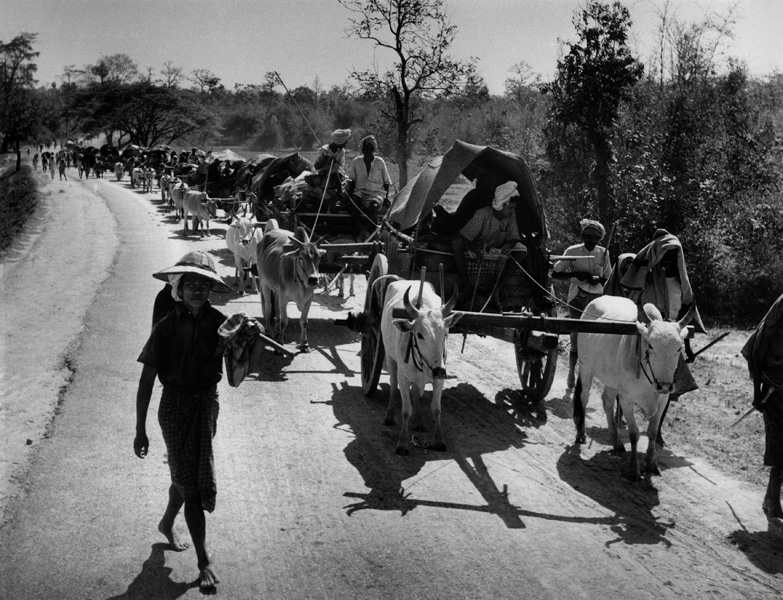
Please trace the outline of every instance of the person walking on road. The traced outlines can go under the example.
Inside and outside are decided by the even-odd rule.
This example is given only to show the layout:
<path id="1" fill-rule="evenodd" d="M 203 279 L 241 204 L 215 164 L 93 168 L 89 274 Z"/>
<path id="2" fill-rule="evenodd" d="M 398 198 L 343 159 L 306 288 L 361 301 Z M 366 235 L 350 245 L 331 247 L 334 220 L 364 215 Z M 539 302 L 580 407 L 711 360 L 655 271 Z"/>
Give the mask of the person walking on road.
<path id="1" fill-rule="evenodd" d="M 218 277 L 212 257 L 201 251 L 193 251 L 182 257 L 174 266 L 154 274 L 156 278 L 170 283 L 175 304 L 174 309 L 156 323 L 138 359 L 143 365 L 136 398 L 136 435 L 134 441 L 134 452 L 140 458 L 145 458 L 150 450 L 146 428 L 147 415 L 156 376 L 160 379 L 163 389 L 158 412 L 158 417 L 166 447 L 171 476 L 168 504 L 158 527 L 175 551 L 183 551 L 190 546 L 174 529 L 174 522 L 183 504 L 186 524 L 196 553 L 199 572 L 199 585 L 202 591 L 214 590 L 219 580 L 213 563 L 206 548 L 206 524 L 205 511 L 212 512 L 215 507 L 217 491 L 212 443 L 215 434 L 219 409 L 217 384 L 222 377 L 222 344 L 217 330 L 227 318 L 209 303 L 209 292 L 228 293 L 232 290 Z"/>
<path id="2" fill-rule="evenodd" d="M 783 531 L 783 509 L 781 505 L 781 481 L 783 481 L 783 294 L 774 303 L 740 352 L 747 361 L 749 372 L 753 380 L 754 390 L 752 406 L 763 414 L 765 430 L 765 448 L 762 463 L 770 468 L 768 483 L 762 505 L 762 509 L 771 525 L 779 531 Z"/>
<path id="3" fill-rule="evenodd" d="M 60 156 L 58 163 L 58 167 L 59 175 L 60 180 L 64 179 L 67 181 L 66 167 L 66 163 L 64 157 Z"/>

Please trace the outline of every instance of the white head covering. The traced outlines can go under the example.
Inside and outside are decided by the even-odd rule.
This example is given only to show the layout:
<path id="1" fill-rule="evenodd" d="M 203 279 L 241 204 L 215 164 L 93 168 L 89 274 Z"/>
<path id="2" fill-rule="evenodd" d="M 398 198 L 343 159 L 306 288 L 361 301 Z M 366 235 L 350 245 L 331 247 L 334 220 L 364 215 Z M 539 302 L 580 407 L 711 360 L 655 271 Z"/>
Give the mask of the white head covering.
<path id="1" fill-rule="evenodd" d="M 582 219 L 580 222 L 581 234 L 590 233 L 594 233 L 599 236 L 600 239 L 603 239 L 606 234 L 605 227 L 599 222 L 595 220 L 586 219 Z"/>
<path id="2" fill-rule="evenodd" d="M 342 145 L 346 143 L 350 138 L 352 134 L 350 129 L 337 129 L 332 132 L 330 140 L 333 143 L 337 145 Z"/>
<path id="3" fill-rule="evenodd" d="M 183 272 L 179 274 L 169 275 L 168 278 L 169 282 L 172 287 L 172 291 L 171 294 L 174 300 L 180 302 L 182 301 L 182 297 L 179 294 L 179 285 L 180 281 L 184 274 Z"/>
<path id="4" fill-rule="evenodd" d="M 513 197 L 518 197 L 519 193 L 517 189 L 517 182 L 513 181 L 509 181 L 496 187 L 494 197 L 492 204 L 492 208 L 495 210 L 501 210 L 506 203 Z"/>

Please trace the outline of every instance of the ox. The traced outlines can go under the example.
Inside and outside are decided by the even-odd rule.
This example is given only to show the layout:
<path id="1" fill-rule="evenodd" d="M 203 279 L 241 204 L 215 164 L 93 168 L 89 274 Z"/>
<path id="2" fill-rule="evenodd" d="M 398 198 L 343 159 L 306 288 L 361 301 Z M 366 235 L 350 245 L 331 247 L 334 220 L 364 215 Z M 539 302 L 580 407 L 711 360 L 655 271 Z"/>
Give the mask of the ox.
<path id="1" fill-rule="evenodd" d="M 244 294 L 246 280 L 251 269 L 256 263 L 257 259 L 256 250 L 263 234 L 249 218 L 242 217 L 231 223 L 226 233 L 226 244 L 229 250 L 233 253 L 235 265 L 235 273 L 240 294 Z M 254 293 L 257 288 L 256 277 L 250 272 L 251 289 Z"/>
<path id="2" fill-rule="evenodd" d="M 178 183 L 169 183 L 168 189 L 171 201 L 175 209 L 175 216 L 177 221 L 184 217 L 184 200 L 186 193 L 190 191 L 189 186 L 184 181 L 178 180 Z"/>
<path id="3" fill-rule="evenodd" d="M 410 291 L 418 282 L 400 280 L 392 282 L 386 290 L 381 321 L 381 329 L 386 358 L 386 365 L 390 375 L 390 397 L 384 424 L 390 426 L 395 424 L 394 416 L 398 389 L 402 399 L 402 425 L 396 449 L 396 454 L 405 455 L 409 453 L 409 422 L 412 414 L 419 416 L 419 400 L 427 383 L 432 385 L 431 411 L 435 422 L 434 442 L 430 448 L 441 451 L 446 449 L 441 423 L 441 397 L 445 380 L 446 343 L 449 327 L 457 323 L 464 313 L 452 312 L 458 298 L 457 289 L 445 306 L 429 282 L 423 285 L 416 301 L 418 308 L 411 304 Z M 411 319 L 393 319 L 393 309 L 404 307 Z"/>
<path id="4" fill-rule="evenodd" d="M 153 167 L 148 165 L 143 168 L 141 176 L 141 184 L 143 192 L 152 192 L 154 185 L 156 177 L 156 171 Z"/>
<path id="5" fill-rule="evenodd" d="M 674 387 L 675 373 L 688 333 L 686 326 L 693 316 L 693 309 L 679 322 L 664 321 L 658 309 L 653 304 L 645 304 L 642 314 L 634 302 L 626 298 L 604 295 L 588 304 L 581 319 L 620 322 L 635 322 L 640 336 L 614 334 L 578 333 L 577 343 L 579 348 L 579 375 L 574 393 L 574 420 L 577 432 L 575 444 L 585 443 L 585 413 L 593 378 L 604 384 L 602 397 L 613 449 L 624 454 L 624 445 L 619 441 L 617 424 L 613 417 L 617 397 L 628 425 L 631 448 L 629 477 L 636 482 L 640 479 L 640 468 L 637 453 L 639 430 L 634 413 L 634 406 L 638 407 L 649 421 L 647 430 L 648 442 L 646 457 L 646 470 L 648 474 L 660 475 L 655 453 L 655 442 L 662 414 Z M 647 324 L 636 320 L 644 315 L 650 320 Z"/>
<path id="6" fill-rule="evenodd" d="M 303 227 L 297 228 L 296 234 L 289 231 L 277 228 L 277 221 L 270 219 L 264 229 L 264 233 L 257 247 L 257 262 L 260 282 L 262 306 L 265 325 L 270 331 L 274 322 L 277 326 L 276 340 L 284 344 L 284 333 L 288 322 L 287 305 L 290 300 L 294 300 L 300 312 L 300 338 L 297 348 L 305 352 L 309 351 L 309 344 L 307 334 L 308 314 L 319 279 L 318 269 L 322 252 L 310 239 Z M 285 245 L 293 243 L 294 249 L 286 252 Z"/>
<path id="7" fill-rule="evenodd" d="M 205 237 L 205 230 L 208 237 L 210 234 L 210 218 L 217 218 L 217 206 L 215 201 L 209 198 L 205 192 L 187 191 L 184 196 L 183 203 L 184 235 L 188 234 L 188 216 L 193 214 L 193 231 L 199 228 L 201 237 Z M 201 222 L 205 220 L 205 224 Z"/>
<path id="8" fill-rule="evenodd" d="M 159 185 L 161 193 L 161 199 L 163 202 L 167 202 L 172 206 L 172 201 L 170 189 L 172 187 L 180 182 L 179 178 L 175 175 L 167 173 L 163 173 L 159 181 Z"/>

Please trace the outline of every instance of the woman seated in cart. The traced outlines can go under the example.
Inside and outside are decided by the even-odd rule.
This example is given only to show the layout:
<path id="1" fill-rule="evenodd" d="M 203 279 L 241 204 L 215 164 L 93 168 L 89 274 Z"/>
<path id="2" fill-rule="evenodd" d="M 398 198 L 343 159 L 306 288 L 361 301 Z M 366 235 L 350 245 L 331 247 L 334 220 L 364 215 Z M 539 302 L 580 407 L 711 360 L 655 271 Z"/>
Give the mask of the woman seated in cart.
<path id="1" fill-rule="evenodd" d="M 517 225 L 515 212 L 519 196 L 516 181 L 509 181 L 496 187 L 491 205 L 477 210 L 454 238 L 452 243 L 455 265 L 459 274 L 463 299 L 474 295 L 476 284 L 471 285 L 466 262 L 466 251 L 480 263 L 488 257 L 500 258 L 503 262 L 503 269 L 490 293 L 495 307 L 502 310 L 500 299 L 500 292 L 516 271 L 517 263 L 523 260 L 527 252 Z M 515 260 L 506 260 L 510 254 Z"/>

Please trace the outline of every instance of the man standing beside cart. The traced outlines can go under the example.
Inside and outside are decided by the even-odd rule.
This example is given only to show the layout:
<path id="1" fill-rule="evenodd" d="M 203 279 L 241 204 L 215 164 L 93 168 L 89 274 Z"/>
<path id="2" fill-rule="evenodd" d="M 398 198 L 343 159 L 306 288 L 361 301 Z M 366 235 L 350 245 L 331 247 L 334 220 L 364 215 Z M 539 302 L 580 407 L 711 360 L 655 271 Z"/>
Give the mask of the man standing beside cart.
<path id="1" fill-rule="evenodd" d="M 553 279 L 570 279 L 571 281 L 567 299 L 569 318 L 579 319 L 589 303 L 602 295 L 604 285 L 611 275 L 612 269 L 608 250 L 597 244 L 604 238 L 606 231 L 603 225 L 595 220 L 584 219 L 580 222 L 582 243 L 568 247 L 565 252 L 565 256 L 574 256 L 580 258 L 559 260 L 554 265 L 552 275 Z M 578 360 L 577 333 L 572 332 L 570 336 L 571 346 L 569 357 L 569 370 L 567 378 L 567 387 L 573 390 L 575 383 L 575 368 Z"/>

